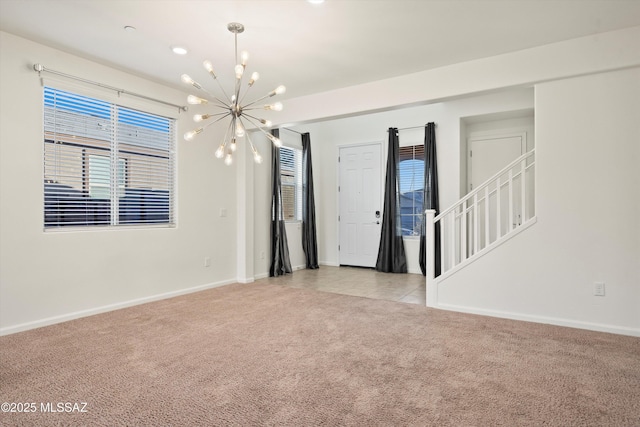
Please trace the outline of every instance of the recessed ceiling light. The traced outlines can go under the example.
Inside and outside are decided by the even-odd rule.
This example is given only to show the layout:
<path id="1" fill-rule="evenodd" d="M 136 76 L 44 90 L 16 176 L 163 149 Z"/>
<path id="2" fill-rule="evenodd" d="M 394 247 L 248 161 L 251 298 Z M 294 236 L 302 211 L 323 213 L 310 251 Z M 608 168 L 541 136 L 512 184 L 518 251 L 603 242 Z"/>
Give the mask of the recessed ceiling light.
<path id="1" fill-rule="evenodd" d="M 172 50 L 175 54 L 182 55 L 184 55 L 188 53 L 188 51 L 186 48 L 179 46 L 174 46 L 173 45 Z"/>
<path id="2" fill-rule="evenodd" d="M 127 26 L 124 27 L 124 30 L 128 32 L 132 32 L 136 31 L 136 28 L 132 26 L 127 25 Z"/>
<path id="3" fill-rule="evenodd" d="M 309 3 L 314 4 L 320 4 L 324 3 L 324 0 L 307 0 Z"/>

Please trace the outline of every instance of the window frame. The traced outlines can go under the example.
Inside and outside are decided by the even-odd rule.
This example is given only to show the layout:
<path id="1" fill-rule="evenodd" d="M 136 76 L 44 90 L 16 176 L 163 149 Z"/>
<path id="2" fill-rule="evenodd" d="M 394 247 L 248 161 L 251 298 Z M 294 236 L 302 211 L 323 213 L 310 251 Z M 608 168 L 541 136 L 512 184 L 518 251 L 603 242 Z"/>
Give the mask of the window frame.
<path id="1" fill-rule="evenodd" d="M 43 187 L 43 228 L 45 232 L 135 228 L 176 228 L 177 172 L 177 120 L 175 116 L 160 112 L 145 103 L 132 105 L 73 86 L 43 82 Z M 108 171 L 102 170 L 103 180 L 109 172 L 109 187 L 92 182 L 91 157 L 109 158 Z M 108 187 L 109 197 L 104 199 L 105 190 L 98 197 L 92 194 L 91 187 Z M 81 211 L 83 204 L 88 211 L 97 210 L 92 219 L 88 213 L 74 214 L 73 209 Z M 59 170 L 63 172 L 72 171 L 68 181 L 60 180 Z M 97 125 L 97 130 L 77 128 L 88 123 Z M 63 160 L 54 159 L 59 147 L 63 147 Z M 64 156 L 73 156 L 72 167 L 65 164 Z M 110 113 L 93 113 L 91 108 L 100 108 Z M 78 105 L 65 106 L 64 101 L 77 101 Z M 138 182 L 131 187 L 132 179 Z M 114 171 L 111 164 L 117 162 Z M 65 211 L 64 204 L 71 206 Z"/>
<path id="2" fill-rule="evenodd" d="M 283 215 L 285 222 L 290 223 L 302 222 L 302 149 L 298 147 L 284 145 L 279 149 L 280 161 L 280 173 Z M 293 195 L 293 210 L 294 214 L 293 218 L 287 217 L 286 213 L 284 191 L 285 187 L 292 189 Z M 283 152 L 291 151 L 291 157 L 292 167 L 283 168 Z M 291 177 L 293 182 L 287 184 L 283 179 L 284 176 Z"/>
<path id="3" fill-rule="evenodd" d="M 400 214 L 400 226 L 403 237 L 409 239 L 420 239 L 423 213 L 422 206 L 416 207 L 416 201 L 415 192 L 422 190 L 422 196 L 424 201 L 424 164 L 425 160 L 424 143 L 416 143 L 399 147 L 398 170 L 398 180 L 399 178 L 398 189 L 399 193 L 398 195 Z M 403 161 L 422 161 L 422 181 L 418 183 L 414 183 L 410 186 L 411 190 L 414 194 L 412 198 L 412 214 L 403 214 L 401 198 L 403 194 L 400 189 L 403 188 L 401 167 L 400 166 Z M 405 234 L 405 228 L 402 227 L 404 217 L 411 217 L 412 228 L 416 234 Z M 413 173 L 415 176 L 415 167 L 412 167 Z M 415 224 L 420 224 L 417 229 Z"/>

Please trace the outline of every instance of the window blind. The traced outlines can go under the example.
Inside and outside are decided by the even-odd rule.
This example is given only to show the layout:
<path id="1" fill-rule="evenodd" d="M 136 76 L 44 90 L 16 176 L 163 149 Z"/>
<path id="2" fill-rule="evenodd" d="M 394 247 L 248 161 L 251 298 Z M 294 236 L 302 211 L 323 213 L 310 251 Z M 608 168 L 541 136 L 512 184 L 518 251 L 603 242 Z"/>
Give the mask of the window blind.
<path id="1" fill-rule="evenodd" d="M 281 185 L 284 219 L 288 221 L 302 220 L 302 153 L 300 149 L 285 147 L 280 147 L 280 163 Z"/>
<path id="2" fill-rule="evenodd" d="M 109 226 L 163 224 L 174 225 L 175 129 L 175 120 L 127 108 L 103 101 L 50 87 L 44 87 L 44 224 L 46 229 L 75 226 Z"/>

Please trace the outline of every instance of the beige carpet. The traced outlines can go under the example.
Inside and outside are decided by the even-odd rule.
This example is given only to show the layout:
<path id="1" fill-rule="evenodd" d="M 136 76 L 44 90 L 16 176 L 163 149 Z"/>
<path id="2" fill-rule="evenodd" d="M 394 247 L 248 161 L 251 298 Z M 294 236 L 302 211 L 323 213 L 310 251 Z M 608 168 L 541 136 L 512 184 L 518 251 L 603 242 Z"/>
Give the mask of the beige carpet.
<path id="1" fill-rule="evenodd" d="M 250 425 L 473 426 L 640 426 L 640 338 L 432 310 L 421 306 L 291 288 L 261 282 L 245 285 L 237 284 L 56 325 L 0 338 L 0 401 L 35 404 L 36 413 L 1 413 L 0 425 L 129 425 L 169 426 Z M 86 403 L 84 413 L 42 413 L 43 409 L 58 408 L 57 403 L 79 404 Z"/>

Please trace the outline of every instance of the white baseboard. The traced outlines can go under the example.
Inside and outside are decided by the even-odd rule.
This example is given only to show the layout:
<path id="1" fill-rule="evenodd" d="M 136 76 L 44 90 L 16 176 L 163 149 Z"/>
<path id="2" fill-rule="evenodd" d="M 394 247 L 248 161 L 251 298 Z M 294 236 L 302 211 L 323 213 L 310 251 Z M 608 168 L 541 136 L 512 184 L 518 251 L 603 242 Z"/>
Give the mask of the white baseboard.
<path id="1" fill-rule="evenodd" d="M 319 265 L 323 265 L 327 266 L 338 267 L 340 266 L 339 263 L 335 262 L 323 261 L 319 261 Z"/>
<path id="2" fill-rule="evenodd" d="M 131 300 L 75 312 L 11 326 L 0 328 L 0 336 L 7 335 L 63 322 L 102 313 L 151 302 L 170 298 L 195 292 L 227 285 L 237 283 L 237 280 L 233 279 L 193 287 Z"/>
<path id="3" fill-rule="evenodd" d="M 269 277 L 269 272 L 265 272 L 263 273 L 255 274 L 254 276 L 254 280 L 250 280 L 252 281 L 267 278 Z M 306 269 L 306 264 L 304 265 L 292 266 L 292 271 L 298 271 L 296 270 Z M 240 282 L 243 283 L 251 283 L 249 282 Z"/>
<path id="4" fill-rule="evenodd" d="M 640 337 L 640 329 L 620 326 L 603 324 L 543 316 L 532 315 L 471 307 L 448 304 L 436 304 L 433 308 L 466 313 L 516 320 L 560 326 L 603 332 Z"/>

